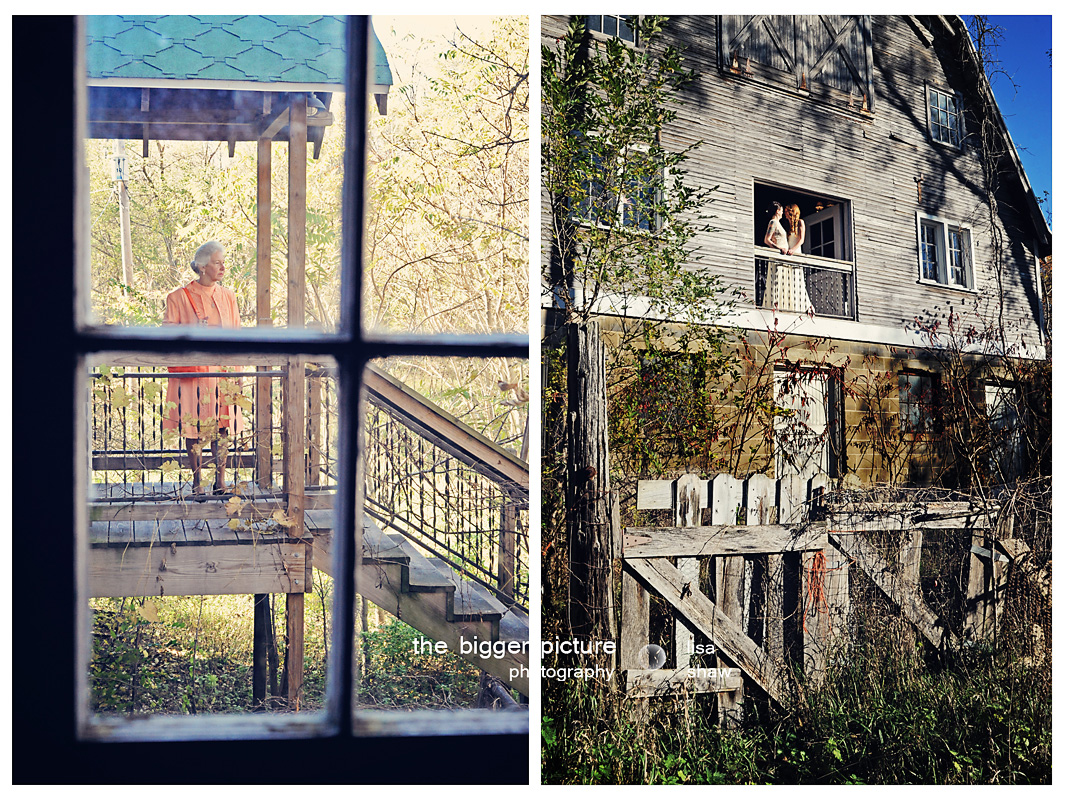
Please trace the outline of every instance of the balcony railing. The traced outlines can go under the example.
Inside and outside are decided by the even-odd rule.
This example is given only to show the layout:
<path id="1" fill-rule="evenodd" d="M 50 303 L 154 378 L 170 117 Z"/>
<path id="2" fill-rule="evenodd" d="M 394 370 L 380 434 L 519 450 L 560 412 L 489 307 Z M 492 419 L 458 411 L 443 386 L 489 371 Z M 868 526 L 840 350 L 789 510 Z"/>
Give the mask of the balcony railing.
<path id="1" fill-rule="evenodd" d="M 761 308 L 774 309 L 785 312 L 810 313 L 820 316 L 855 319 L 853 268 L 852 263 L 811 256 L 792 256 L 772 255 L 765 249 L 755 255 L 755 289 L 756 305 Z"/>

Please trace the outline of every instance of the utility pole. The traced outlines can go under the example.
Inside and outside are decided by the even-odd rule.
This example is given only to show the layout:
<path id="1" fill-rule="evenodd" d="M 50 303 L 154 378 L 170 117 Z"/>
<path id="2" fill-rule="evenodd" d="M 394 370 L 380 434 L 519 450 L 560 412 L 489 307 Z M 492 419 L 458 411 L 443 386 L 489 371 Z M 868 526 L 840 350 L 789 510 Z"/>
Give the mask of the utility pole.
<path id="1" fill-rule="evenodd" d="M 113 140 L 112 171 L 112 179 L 117 182 L 120 216 L 120 230 L 122 245 L 123 287 L 133 287 L 134 280 L 132 258 L 132 240 L 130 224 L 129 196 L 126 184 L 126 167 L 125 144 L 122 140 Z M 123 295 L 128 294 L 128 289 L 124 288 Z"/>

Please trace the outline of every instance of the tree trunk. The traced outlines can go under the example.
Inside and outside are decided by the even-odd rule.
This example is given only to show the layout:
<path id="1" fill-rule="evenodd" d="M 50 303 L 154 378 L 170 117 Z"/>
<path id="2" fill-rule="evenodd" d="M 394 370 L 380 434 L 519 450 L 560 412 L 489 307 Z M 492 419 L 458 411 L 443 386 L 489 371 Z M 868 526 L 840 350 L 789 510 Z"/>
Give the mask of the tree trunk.
<path id="1" fill-rule="evenodd" d="M 609 474 L 605 352 L 597 321 L 568 325 L 567 357 L 568 361 L 567 387 L 568 401 L 566 499 L 570 574 L 569 618 L 572 635 L 577 638 L 601 641 L 615 638 L 611 582 L 615 540 Z"/>

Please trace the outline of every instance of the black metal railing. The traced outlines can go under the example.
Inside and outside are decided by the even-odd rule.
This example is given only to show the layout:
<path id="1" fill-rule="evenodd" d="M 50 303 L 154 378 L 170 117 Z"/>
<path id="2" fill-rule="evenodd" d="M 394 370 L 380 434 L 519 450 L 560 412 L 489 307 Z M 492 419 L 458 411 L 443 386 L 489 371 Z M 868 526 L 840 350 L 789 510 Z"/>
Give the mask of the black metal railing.
<path id="1" fill-rule="evenodd" d="M 447 561 L 455 570 L 497 592 L 505 600 L 527 608 L 529 600 L 528 545 L 528 499 L 524 488 L 506 485 L 484 475 L 424 437 L 381 408 L 369 407 L 366 432 L 365 511 L 383 524 L 414 541 L 430 553 Z"/>
<path id="2" fill-rule="evenodd" d="M 755 257 L 755 294 L 757 307 L 849 319 L 855 319 L 853 272 L 851 263 L 807 256 L 773 256 L 760 254 Z"/>

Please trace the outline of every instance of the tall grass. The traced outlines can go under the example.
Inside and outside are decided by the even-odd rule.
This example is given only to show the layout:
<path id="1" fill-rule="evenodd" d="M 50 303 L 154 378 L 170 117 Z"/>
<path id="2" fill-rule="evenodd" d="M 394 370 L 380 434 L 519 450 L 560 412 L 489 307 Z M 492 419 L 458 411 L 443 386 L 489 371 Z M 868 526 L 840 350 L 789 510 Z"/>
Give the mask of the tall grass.
<path id="1" fill-rule="evenodd" d="M 92 600 L 93 632 L 89 677 L 91 709 L 101 714 L 180 714 L 252 711 L 253 597 L 246 595 L 151 598 L 112 598 Z M 476 700 L 480 672 L 451 654 L 415 654 L 411 642 L 419 634 L 407 624 L 384 614 L 370 614 L 369 630 L 363 632 L 357 657 L 361 660 L 361 705 L 410 708 L 471 706 Z M 305 601 L 303 710 L 320 708 L 324 702 L 332 610 L 332 580 L 316 572 L 315 587 Z M 278 695 L 285 695 L 280 684 L 284 660 L 285 604 L 278 595 L 272 605 L 278 655 Z M 283 696 L 268 698 L 268 708 L 285 708 Z"/>
<path id="2" fill-rule="evenodd" d="M 542 781 L 549 783 L 753 783 L 894 784 L 1051 783 L 1051 686 L 1047 672 L 989 652 L 965 652 L 927 662 L 916 656 L 871 649 L 856 652 L 830 669 L 819 687 L 801 685 L 789 707 L 772 712 L 747 704 L 745 721 L 737 731 L 718 728 L 712 699 L 702 695 L 685 702 L 654 699 L 647 722 L 633 721 L 634 701 L 626 701 L 616 688 L 573 682 L 546 686 L 542 735 Z"/>

